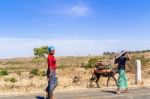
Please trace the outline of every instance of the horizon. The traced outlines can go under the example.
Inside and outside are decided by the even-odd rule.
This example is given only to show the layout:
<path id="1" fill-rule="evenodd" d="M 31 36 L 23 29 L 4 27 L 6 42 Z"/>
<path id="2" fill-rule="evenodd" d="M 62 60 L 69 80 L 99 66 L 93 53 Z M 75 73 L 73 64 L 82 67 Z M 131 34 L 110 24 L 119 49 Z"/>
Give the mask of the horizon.
<path id="1" fill-rule="evenodd" d="M 110 0 L 62 0 L 28 0 L 24 1 L 14 0 L 9 1 L 7 0 L 1 0 L 0 3 L 0 58 L 26 57 L 30 57 L 33 56 L 33 49 L 37 47 L 46 46 L 54 46 L 56 50 L 56 56 L 81 56 L 96 55 L 100 55 L 104 52 L 108 51 L 113 52 L 111 51 L 119 52 L 122 50 L 136 51 L 137 50 L 145 50 L 150 49 L 150 41 L 149 39 L 150 35 L 150 31 L 149 27 L 150 23 L 150 6 L 149 8 L 150 0 Z"/>

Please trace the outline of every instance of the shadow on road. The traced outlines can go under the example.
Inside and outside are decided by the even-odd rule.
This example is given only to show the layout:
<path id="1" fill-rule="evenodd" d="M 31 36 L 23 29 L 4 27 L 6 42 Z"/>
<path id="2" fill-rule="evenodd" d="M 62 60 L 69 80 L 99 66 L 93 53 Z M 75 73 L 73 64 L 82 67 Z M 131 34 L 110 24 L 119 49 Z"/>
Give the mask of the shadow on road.
<path id="1" fill-rule="evenodd" d="M 116 94 L 116 91 L 103 91 L 103 92 Z"/>
<path id="2" fill-rule="evenodd" d="M 46 99 L 42 96 L 36 96 L 36 99 Z"/>

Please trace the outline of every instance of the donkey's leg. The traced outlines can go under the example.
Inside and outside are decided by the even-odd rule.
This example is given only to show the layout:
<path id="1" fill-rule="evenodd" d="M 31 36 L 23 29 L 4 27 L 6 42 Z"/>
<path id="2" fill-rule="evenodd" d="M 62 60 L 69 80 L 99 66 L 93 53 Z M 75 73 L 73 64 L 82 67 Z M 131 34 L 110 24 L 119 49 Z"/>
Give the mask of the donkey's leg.
<path id="1" fill-rule="evenodd" d="M 107 85 L 106 86 L 108 87 L 109 82 L 111 75 L 112 74 L 108 73 Z"/>
<path id="2" fill-rule="evenodd" d="M 114 80 L 116 84 L 117 85 L 118 85 L 117 80 L 114 76 L 113 74 L 112 77 Z"/>
<path id="3" fill-rule="evenodd" d="M 90 79 L 90 87 L 92 87 L 92 82 L 96 79 L 96 75 L 94 74 L 92 74 L 92 77 Z"/>
<path id="4" fill-rule="evenodd" d="M 98 83 L 99 80 L 101 76 L 101 74 L 99 74 L 97 75 L 96 84 L 98 88 L 100 87 Z"/>
<path id="5" fill-rule="evenodd" d="M 111 76 L 108 76 L 107 83 L 106 87 L 107 85 L 107 88 L 109 83 L 110 77 Z"/>
<path id="6" fill-rule="evenodd" d="M 92 87 L 92 83 L 93 81 L 91 77 L 90 82 L 90 86 L 88 87 Z"/>
<path id="7" fill-rule="evenodd" d="M 91 77 L 90 82 L 90 86 L 88 87 L 92 87 L 92 85 L 93 79 Z"/>

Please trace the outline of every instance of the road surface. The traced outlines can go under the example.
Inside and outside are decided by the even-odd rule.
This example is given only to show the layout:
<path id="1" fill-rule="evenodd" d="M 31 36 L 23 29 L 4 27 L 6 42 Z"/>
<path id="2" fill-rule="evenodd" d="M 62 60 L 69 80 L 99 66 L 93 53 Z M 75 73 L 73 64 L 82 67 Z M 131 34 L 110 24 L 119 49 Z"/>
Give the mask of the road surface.
<path id="1" fill-rule="evenodd" d="M 59 92 L 55 93 L 55 95 L 56 99 L 150 99 L 150 88 L 141 88 L 139 89 L 132 89 L 128 92 L 130 93 L 122 93 L 118 95 L 116 95 L 113 89 L 107 89 L 103 90 L 99 89 L 94 89 L 90 90 L 90 89 L 84 91 L 80 91 L 64 92 Z M 25 96 L 16 96 L 2 97 L 1 95 L 0 99 L 46 99 L 44 98 L 45 96 L 41 94 L 35 94 L 37 95 Z"/>

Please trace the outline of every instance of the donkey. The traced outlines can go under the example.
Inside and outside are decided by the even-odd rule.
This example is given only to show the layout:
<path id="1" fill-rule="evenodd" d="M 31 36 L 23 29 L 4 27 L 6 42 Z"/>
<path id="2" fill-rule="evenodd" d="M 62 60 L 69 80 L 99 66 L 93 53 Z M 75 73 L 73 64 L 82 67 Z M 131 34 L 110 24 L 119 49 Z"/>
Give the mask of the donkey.
<path id="1" fill-rule="evenodd" d="M 106 86 L 108 87 L 109 81 L 111 77 L 113 78 L 117 86 L 117 81 L 115 77 L 115 74 L 118 73 L 117 69 L 115 68 L 114 67 L 111 71 L 107 72 L 99 72 L 95 71 L 92 73 L 92 77 L 90 79 L 90 87 L 92 87 L 92 83 L 95 79 L 96 80 L 96 84 L 98 88 L 100 87 L 98 83 L 99 80 L 101 76 L 104 77 L 108 77 L 107 84 Z"/>

